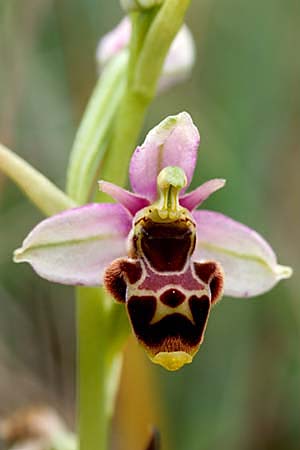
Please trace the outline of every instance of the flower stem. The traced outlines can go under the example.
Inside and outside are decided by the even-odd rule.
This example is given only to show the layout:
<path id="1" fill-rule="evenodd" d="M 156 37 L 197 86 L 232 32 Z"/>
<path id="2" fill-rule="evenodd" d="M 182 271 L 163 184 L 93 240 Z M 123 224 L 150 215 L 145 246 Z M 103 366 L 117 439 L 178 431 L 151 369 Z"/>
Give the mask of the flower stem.
<path id="1" fill-rule="evenodd" d="M 128 88 L 124 96 L 119 111 L 113 137 L 112 142 L 104 159 L 103 166 L 101 172 L 101 179 L 107 180 L 118 184 L 122 186 L 126 185 L 128 174 L 128 166 L 130 157 L 144 121 L 145 114 L 148 106 L 151 100 Z M 96 196 L 97 201 L 102 201 L 106 194 L 99 192 Z"/>
<path id="2" fill-rule="evenodd" d="M 185 13 L 191 0 L 165 0 L 161 8 L 151 15 L 152 22 L 145 25 L 145 20 L 138 20 L 137 14 L 145 15 L 145 12 L 134 14 L 132 18 L 133 24 L 133 31 L 131 39 L 131 51 L 127 87 L 118 112 L 112 140 L 102 165 L 101 178 L 124 186 L 127 180 L 126 170 L 128 166 L 130 157 L 133 151 L 142 126 L 147 109 L 155 95 L 157 84 L 165 58 L 171 44 L 183 22 Z M 105 194 L 100 193 L 96 196 L 99 201 L 106 199 Z M 144 43 L 140 43 L 140 36 L 144 36 Z M 138 27 L 143 27 L 141 31 Z M 132 67 L 134 62 L 134 72 Z"/>
<path id="3" fill-rule="evenodd" d="M 152 99 L 156 92 L 157 82 L 161 72 L 163 64 L 170 46 L 183 23 L 185 15 L 191 0 L 165 0 L 163 4 L 156 15 L 146 36 L 142 50 L 136 67 L 133 88 L 136 91 L 142 93 Z"/>
<path id="4" fill-rule="evenodd" d="M 114 336 L 111 332 L 112 325 L 111 314 L 116 314 L 112 309 L 112 302 L 108 302 L 102 289 L 90 288 L 77 288 L 78 344 L 78 383 L 77 392 L 79 408 L 78 413 L 79 450 L 106 450 L 109 432 L 109 420 L 112 414 L 115 395 L 119 380 L 121 364 L 120 340 L 113 337 L 117 334 L 114 329 Z M 121 319 L 125 326 L 123 331 L 127 333 L 127 324 Z M 114 320 L 113 326 L 117 325 Z M 123 307 L 119 312 L 123 311 Z"/>
<path id="5" fill-rule="evenodd" d="M 104 155 L 111 132 L 113 119 L 115 115 L 125 88 L 125 77 L 128 60 L 128 52 L 124 51 L 111 60 L 99 78 L 91 97 L 76 135 L 71 153 L 67 176 L 67 191 L 70 196 L 79 203 L 83 204 L 88 200 L 92 187 L 95 183 L 95 177 L 99 166 Z"/>
<path id="6" fill-rule="evenodd" d="M 91 290 L 87 288 L 78 288 L 77 291 L 77 360 L 78 374 L 77 387 L 77 402 L 80 406 L 77 410 L 78 416 L 79 450 L 100 450 L 106 448 L 107 432 L 107 422 L 105 416 L 105 389 L 106 385 L 105 378 L 105 374 L 106 368 L 104 362 L 103 346 L 106 342 L 105 335 L 103 328 L 106 323 L 102 320 L 103 316 L 102 298 L 98 290 Z"/>

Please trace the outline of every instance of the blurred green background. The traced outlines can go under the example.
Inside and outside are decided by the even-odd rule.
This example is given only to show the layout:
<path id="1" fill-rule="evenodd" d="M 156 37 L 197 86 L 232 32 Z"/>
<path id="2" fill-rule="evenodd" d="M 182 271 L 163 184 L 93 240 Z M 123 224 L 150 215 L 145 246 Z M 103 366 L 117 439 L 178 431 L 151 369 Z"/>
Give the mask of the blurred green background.
<path id="1" fill-rule="evenodd" d="M 300 446 L 300 352 L 299 253 L 300 206 L 299 183 L 300 155 L 300 4 L 298 0 L 194 0 L 186 18 L 197 43 L 197 61 L 191 80 L 154 100 L 142 135 L 167 115 L 188 110 L 201 132 L 201 148 L 194 186 L 212 177 L 227 178 L 227 187 L 207 202 L 205 207 L 221 211 L 256 229 L 271 242 L 282 264 L 292 265 L 295 273 L 291 280 L 283 282 L 266 295 L 250 300 L 224 299 L 212 312 L 204 344 L 193 364 L 176 373 L 169 373 L 144 361 L 155 382 L 144 385 L 145 391 L 156 391 L 150 398 L 160 398 L 159 413 L 164 416 L 162 434 L 171 450 L 298 450 Z M 120 20 L 122 13 L 117 0 L 0 0 L 0 140 L 30 162 L 60 186 L 64 188 L 66 166 L 75 131 L 96 79 L 95 51 L 98 39 Z M 41 216 L 12 183 L 0 174 L 0 415 L 4 415 L 25 404 L 46 401 L 58 408 L 72 425 L 74 418 L 74 376 L 75 354 L 73 289 L 54 285 L 40 279 L 26 265 L 16 266 L 11 261 L 11 253 Z M 135 384 L 140 372 L 133 364 L 126 388 L 135 410 Z M 113 449 L 127 450 L 122 430 L 115 423 L 112 442 Z M 143 406 L 136 405 L 136 417 L 146 414 L 147 400 Z"/>

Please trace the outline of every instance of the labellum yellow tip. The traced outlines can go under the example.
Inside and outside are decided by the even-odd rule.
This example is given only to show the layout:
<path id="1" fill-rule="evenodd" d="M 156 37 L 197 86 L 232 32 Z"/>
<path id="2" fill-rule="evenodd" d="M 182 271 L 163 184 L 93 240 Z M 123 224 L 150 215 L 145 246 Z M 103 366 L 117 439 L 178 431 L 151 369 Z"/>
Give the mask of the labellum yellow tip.
<path id="1" fill-rule="evenodd" d="M 170 371 L 175 371 L 181 368 L 183 365 L 191 363 L 193 359 L 191 355 L 183 351 L 177 351 L 173 352 L 160 352 L 153 357 L 151 357 L 153 363 L 158 364 L 162 366 L 166 369 Z"/>

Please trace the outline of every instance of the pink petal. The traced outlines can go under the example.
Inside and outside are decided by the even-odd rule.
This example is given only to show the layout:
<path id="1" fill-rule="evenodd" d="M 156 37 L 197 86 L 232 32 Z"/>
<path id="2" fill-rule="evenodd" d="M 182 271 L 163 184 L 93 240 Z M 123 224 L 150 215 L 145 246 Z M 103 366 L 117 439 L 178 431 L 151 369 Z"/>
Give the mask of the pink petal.
<path id="1" fill-rule="evenodd" d="M 118 257 L 126 255 L 126 239 L 131 227 L 131 216 L 121 205 L 113 204 L 91 204 L 79 208 L 71 209 L 40 222 L 29 234 L 24 241 L 22 247 L 15 252 L 14 258 L 15 262 L 29 262 L 37 273 L 42 277 L 52 281 L 65 284 L 86 285 L 93 286 L 101 284 L 103 271 L 110 262 Z"/>
<path id="2" fill-rule="evenodd" d="M 269 290 L 280 280 L 291 276 L 292 270 L 288 267 L 278 265 L 276 257 L 272 249 L 269 245 L 258 233 L 244 225 L 234 220 L 219 213 L 210 211 L 195 211 L 193 214 L 197 224 L 197 243 L 194 258 L 197 260 L 214 260 L 218 262 L 222 265 L 225 275 L 225 295 L 236 297 L 247 297 L 259 295 Z"/>
<path id="3" fill-rule="evenodd" d="M 184 207 L 191 211 L 200 205 L 212 194 L 224 186 L 226 182 L 224 179 L 213 179 L 206 182 L 193 191 L 185 195 L 180 198 L 180 204 Z"/>
<path id="4" fill-rule="evenodd" d="M 177 34 L 171 46 L 165 61 L 160 79 L 158 85 L 158 91 L 162 92 L 178 83 L 185 81 L 190 75 L 195 62 L 195 46 L 192 34 L 186 25 L 183 25 Z"/>
<path id="5" fill-rule="evenodd" d="M 162 169 L 167 166 L 177 166 L 182 168 L 186 174 L 189 185 L 192 178 L 197 158 L 197 151 L 200 139 L 199 133 L 188 113 L 183 112 L 175 116 L 169 116 L 158 125 L 150 131 L 146 137 L 144 144 L 136 149 L 131 159 L 129 174 L 132 187 L 135 192 L 146 197 L 151 201 L 155 201 L 157 194 L 157 176 Z"/>
<path id="6" fill-rule="evenodd" d="M 96 58 L 99 64 L 101 69 L 111 58 L 117 54 L 122 50 L 128 46 L 130 40 L 131 32 L 131 23 L 128 17 L 124 17 L 121 21 L 117 26 L 103 37 L 99 42 L 96 54 Z"/>
<path id="7" fill-rule="evenodd" d="M 141 209 L 149 205 L 149 201 L 143 197 L 139 196 L 128 191 L 112 183 L 100 180 L 99 183 L 99 189 L 104 192 L 110 196 L 115 200 L 124 206 L 133 216 Z"/>

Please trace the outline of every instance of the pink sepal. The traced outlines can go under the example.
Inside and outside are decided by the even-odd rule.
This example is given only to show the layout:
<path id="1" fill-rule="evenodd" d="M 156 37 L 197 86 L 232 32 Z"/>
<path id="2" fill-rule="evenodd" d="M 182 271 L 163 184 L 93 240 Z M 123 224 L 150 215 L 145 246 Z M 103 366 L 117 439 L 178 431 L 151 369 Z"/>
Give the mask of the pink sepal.
<path id="1" fill-rule="evenodd" d="M 213 179 L 206 182 L 200 186 L 196 189 L 185 195 L 180 198 L 180 204 L 184 207 L 191 211 L 199 206 L 212 194 L 223 187 L 226 182 L 224 179 Z"/>
<path id="2" fill-rule="evenodd" d="M 238 222 L 220 213 L 202 210 L 200 211 L 195 211 L 193 215 L 197 223 L 197 241 L 196 248 L 193 258 L 198 261 L 213 260 L 220 263 L 224 271 L 225 277 L 224 294 L 235 297 L 249 297 L 259 295 L 269 290 L 280 280 L 291 276 L 292 272 L 291 268 L 284 266 L 278 265 L 276 255 L 268 243 L 257 232 Z"/>
<path id="3" fill-rule="evenodd" d="M 15 262 L 29 262 L 37 273 L 42 277 L 52 281 L 64 284 L 93 286 L 101 284 L 103 271 L 110 262 L 118 257 L 126 255 L 126 239 L 130 229 L 132 220 L 131 216 L 121 205 L 113 204 L 90 204 L 79 208 L 71 209 L 40 222 L 25 239 L 21 248 L 16 251 L 14 257 Z"/>
<path id="4" fill-rule="evenodd" d="M 122 188 L 112 183 L 100 180 L 99 182 L 99 190 L 107 194 L 126 208 L 133 216 L 141 209 L 149 205 L 149 201 L 145 198 Z"/>

